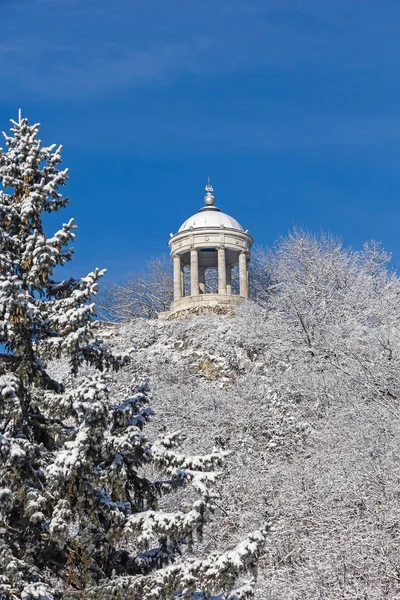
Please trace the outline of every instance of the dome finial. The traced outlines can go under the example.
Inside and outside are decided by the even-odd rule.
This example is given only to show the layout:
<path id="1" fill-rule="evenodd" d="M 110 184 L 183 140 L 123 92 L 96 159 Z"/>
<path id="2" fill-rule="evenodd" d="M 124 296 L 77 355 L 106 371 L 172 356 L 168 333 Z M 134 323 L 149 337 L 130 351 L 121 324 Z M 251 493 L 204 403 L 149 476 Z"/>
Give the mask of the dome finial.
<path id="1" fill-rule="evenodd" d="M 206 194 L 204 198 L 204 201 L 207 206 L 213 206 L 215 202 L 215 198 L 212 193 L 213 192 L 213 188 L 210 181 L 210 177 L 208 177 L 208 181 L 206 186 L 205 189 L 207 193 Z"/>

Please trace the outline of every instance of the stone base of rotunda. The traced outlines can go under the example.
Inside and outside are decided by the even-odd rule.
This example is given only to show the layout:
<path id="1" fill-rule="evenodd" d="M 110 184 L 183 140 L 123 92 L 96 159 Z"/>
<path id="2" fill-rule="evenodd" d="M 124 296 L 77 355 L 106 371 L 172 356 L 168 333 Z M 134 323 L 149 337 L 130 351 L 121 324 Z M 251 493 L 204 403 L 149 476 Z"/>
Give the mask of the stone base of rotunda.
<path id="1" fill-rule="evenodd" d="M 206 294 L 198 294 L 200 295 L 187 296 L 173 302 L 170 311 L 159 313 L 158 318 L 162 320 L 170 320 L 178 318 L 186 318 L 193 315 L 202 315 L 211 313 L 218 314 L 228 314 L 233 312 L 234 306 L 243 302 L 244 298 L 238 295 Z"/>

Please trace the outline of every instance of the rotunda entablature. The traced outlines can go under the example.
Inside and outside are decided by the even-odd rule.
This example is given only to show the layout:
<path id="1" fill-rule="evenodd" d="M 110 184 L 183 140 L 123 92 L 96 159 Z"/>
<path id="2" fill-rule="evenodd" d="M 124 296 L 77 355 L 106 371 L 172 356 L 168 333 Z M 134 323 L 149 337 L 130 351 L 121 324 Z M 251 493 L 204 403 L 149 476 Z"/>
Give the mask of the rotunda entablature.
<path id="1" fill-rule="evenodd" d="M 186 231 L 179 232 L 169 239 L 169 245 L 172 256 L 182 256 L 194 249 L 209 251 L 218 247 L 223 247 L 235 253 L 242 252 L 248 252 L 253 244 L 253 239 L 249 234 L 242 231 L 221 227 L 218 229 L 214 228 L 210 229 L 206 228 L 190 229 Z M 233 259 L 233 264 L 237 264 L 239 260 Z"/>

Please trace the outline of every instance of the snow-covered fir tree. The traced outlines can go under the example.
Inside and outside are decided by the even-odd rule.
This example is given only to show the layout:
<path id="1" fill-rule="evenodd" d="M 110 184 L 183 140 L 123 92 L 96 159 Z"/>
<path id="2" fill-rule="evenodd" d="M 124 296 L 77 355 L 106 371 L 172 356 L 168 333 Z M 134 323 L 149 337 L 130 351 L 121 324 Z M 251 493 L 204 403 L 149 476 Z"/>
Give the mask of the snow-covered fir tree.
<path id="1" fill-rule="evenodd" d="M 94 296 L 104 271 L 97 270 L 82 278 L 55 282 L 54 269 L 71 259 L 75 227 L 72 219 L 50 238 L 43 230 L 42 215 L 65 207 L 68 201 L 60 192 L 68 177 L 67 170 L 60 170 L 61 148 L 44 146 L 37 138 L 39 127 L 20 117 L 12 123 L 11 136 L 5 135 L 7 150 L 0 150 L 0 342 L 4 351 L 0 357 L 0 598 L 25 600 L 68 597 L 153 599 L 170 598 L 247 598 L 253 594 L 253 581 L 239 578 L 255 568 L 269 527 L 251 534 L 232 551 L 196 557 L 188 553 L 216 505 L 218 472 L 224 453 L 221 449 L 202 456 L 188 456 L 179 451 L 180 432 L 151 439 L 143 431 L 152 414 L 147 386 L 131 380 L 126 387 L 126 396 L 109 398 L 108 370 L 124 368 L 124 357 L 114 356 L 96 337 Z M 66 357 L 72 373 L 61 383 L 49 375 L 46 364 L 53 358 Z M 168 511 L 159 509 L 161 498 L 176 491 L 178 500 Z M 80 367 L 85 364 L 91 367 L 83 374 Z"/>

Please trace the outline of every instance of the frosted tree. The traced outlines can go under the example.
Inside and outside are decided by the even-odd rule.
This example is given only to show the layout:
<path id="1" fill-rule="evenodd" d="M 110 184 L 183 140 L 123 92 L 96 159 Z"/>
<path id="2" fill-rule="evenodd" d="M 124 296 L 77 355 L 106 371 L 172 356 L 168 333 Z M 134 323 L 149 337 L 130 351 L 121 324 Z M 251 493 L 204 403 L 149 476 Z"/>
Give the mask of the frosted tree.
<path id="1" fill-rule="evenodd" d="M 62 148 L 44 147 L 37 138 L 39 127 L 21 118 L 12 122 L 11 136 L 5 135 L 7 151 L 0 151 L 0 340 L 4 350 L 0 358 L 0 598 L 22 600 L 72 597 L 103 598 L 116 597 L 148 600 L 158 598 L 212 598 L 248 598 L 254 593 L 251 579 L 235 584 L 242 574 L 253 571 L 265 541 L 267 527 L 250 535 L 232 551 L 198 558 L 188 553 L 215 507 L 217 472 L 225 453 L 216 450 L 205 456 L 187 456 L 178 449 L 182 436 L 176 433 L 151 440 L 143 431 L 152 414 L 147 386 L 131 383 L 120 398 L 110 399 L 108 387 L 108 370 L 123 367 L 124 359 L 113 355 L 95 336 L 95 306 L 92 300 L 104 271 L 97 270 L 82 279 L 54 280 L 54 269 L 72 258 L 73 223 L 72 219 L 50 238 L 43 230 L 42 215 L 63 208 L 69 201 L 59 192 L 67 180 L 67 170 L 59 170 Z M 48 374 L 46 362 L 55 357 L 69 359 L 70 375 L 61 383 Z M 182 506 L 167 501 L 168 494 L 191 486 L 192 492 Z"/>
<path id="2" fill-rule="evenodd" d="M 130 273 L 122 285 L 115 284 L 108 286 L 104 292 L 99 296 L 98 303 L 102 316 L 108 320 L 126 322 L 138 317 L 147 318 L 157 318 L 158 313 L 169 310 L 170 305 L 173 300 L 173 286 L 172 263 L 170 258 L 164 255 L 147 261 L 144 271 Z"/>
<path id="3" fill-rule="evenodd" d="M 273 600 L 368 598 L 396 598 L 399 593 L 399 523 L 400 325 L 400 277 L 389 268 L 388 256 L 379 244 L 371 242 L 356 252 L 328 234 L 313 235 L 298 229 L 278 241 L 272 250 L 258 251 L 260 294 L 257 299 L 267 307 L 245 302 L 235 312 L 235 317 L 212 316 L 166 322 L 135 320 L 114 337 L 118 352 L 136 343 L 135 364 L 146 370 L 157 392 L 152 406 L 164 416 L 171 431 L 179 427 L 180 418 L 185 418 L 185 431 L 196 447 L 208 448 L 217 440 L 232 452 L 226 460 L 229 468 L 220 488 L 223 513 L 205 540 L 218 546 L 226 547 L 263 519 L 267 506 L 275 524 L 274 539 L 261 563 L 256 598 Z M 126 371 L 117 374 L 118 386 Z"/>

